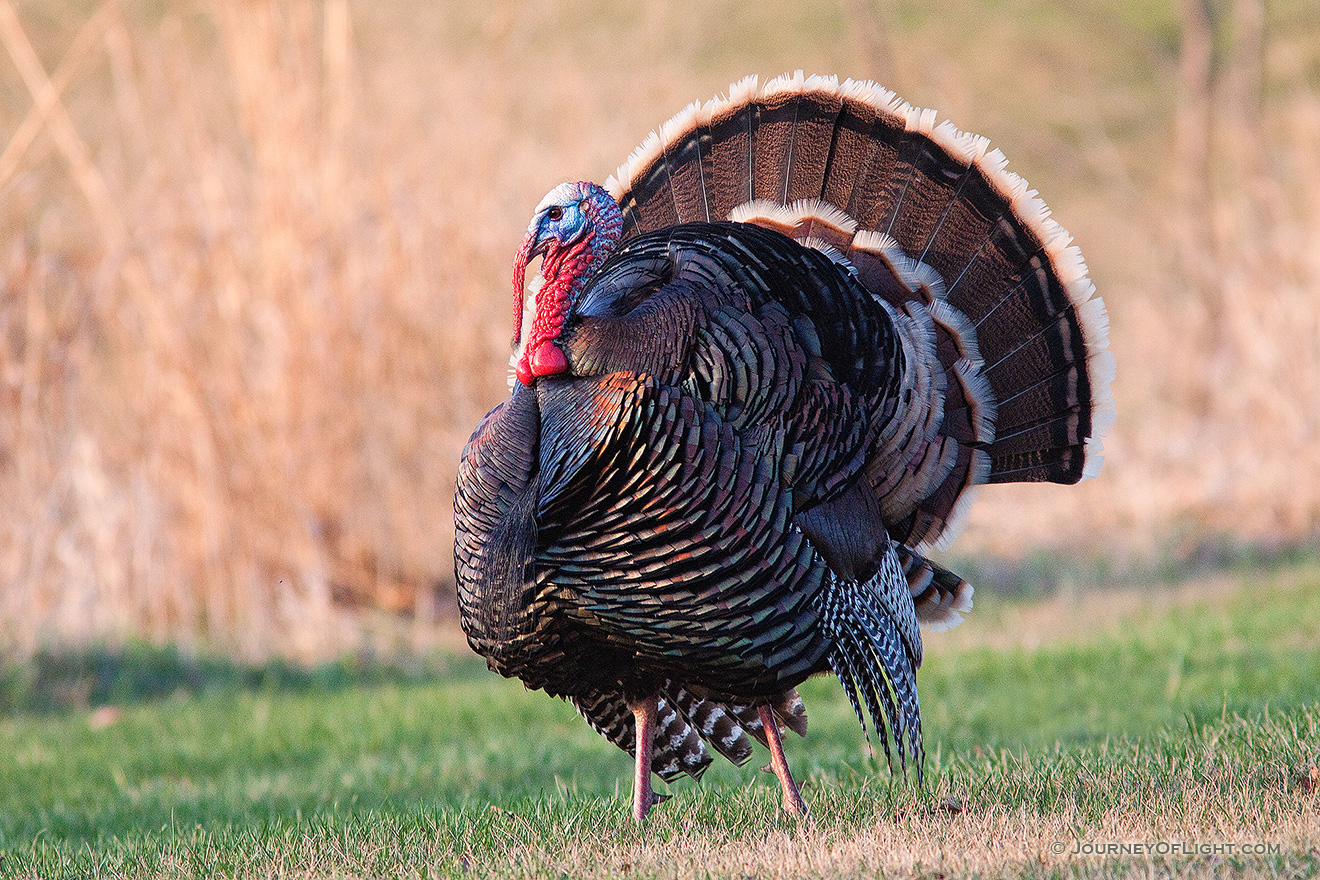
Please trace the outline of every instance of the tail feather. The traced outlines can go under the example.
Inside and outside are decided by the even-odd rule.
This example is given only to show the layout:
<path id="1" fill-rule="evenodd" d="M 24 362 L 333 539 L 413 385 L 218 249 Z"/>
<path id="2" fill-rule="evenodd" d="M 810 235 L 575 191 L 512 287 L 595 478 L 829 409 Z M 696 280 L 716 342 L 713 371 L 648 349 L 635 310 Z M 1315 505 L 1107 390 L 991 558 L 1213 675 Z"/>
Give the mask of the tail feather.
<path id="1" fill-rule="evenodd" d="M 695 101 L 661 127 L 660 138 L 676 215 L 682 222 L 711 220 L 703 171 L 702 138 L 699 133 L 706 128 L 710 111 L 704 110 L 700 102 Z M 676 133 L 697 133 L 697 136 L 677 137 Z"/>
<path id="2" fill-rule="evenodd" d="M 1107 349 L 1107 315 L 1088 278 L 1081 255 L 1026 181 L 1007 170 L 1003 152 L 872 83 L 803 76 L 800 72 L 759 85 L 750 77 L 698 110 L 690 106 L 644 142 L 608 185 L 625 210 L 625 237 L 680 221 L 734 217 L 781 231 L 807 245 L 838 250 L 861 284 L 903 313 L 916 304 L 937 318 L 932 355 L 918 368 L 931 376 L 913 384 L 934 395 L 932 450 L 900 444 L 886 467 L 898 468 L 896 496 L 883 502 L 894 539 L 921 546 L 948 541 L 973 486 L 988 481 L 1076 481 L 1097 472 L 1102 456 L 1101 435 L 1113 420 L 1113 360 Z"/>
<path id="3" fill-rule="evenodd" d="M 711 174 L 708 185 L 712 212 L 710 220 L 727 219 L 736 206 L 755 200 L 752 160 L 754 156 L 753 135 L 757 125 L 757 108 L 753 100 L 757 90 L 757 77 L 751 76 L 730 87 L 728 98 L 708 102 L 709 112 L 710 162 Z M 629 179 L 625 169 L 620 169 L 618 180 L 626 187 Z"/>
<path id="4" fill-rule="evenodd" d="M 804 95 L 810 95 L 799 100 L 789 167 L 786 174 L 785 205 L 804 200 L 819 201 L 824 189 L 826 171 L 829 166 L 838 117 L 843 105 L 836 78 L 813 76 L 804 81 L 801 87 Z"/>
<path id="5" fill-rule="evenodd" d="M 849 80 L 838 88 L 843 101 L 837 117 L 829 161 L 820 198 L 829 204 L 840 207 L 860 222 L 863 218 L 851 209 L 854 189 L 865 188 L 864 181 L 872 176 L 870 170 L 878 153 L 883 153 L 884 132 L 902 131 L 899 112 L 903 104 L 894 94 L 874 84 Z M 875 200 L 860 197 L 857 204 L 868 203 Z M 883 182 L 882 172 L 873 177 Z"/>
<path id="6" fill-rule="evenodd" d="M 965 282 L 964 278 L 1005 211 L 1009 209 L 1002 194 L 991 182 L 1002 170 L 1007 161 L 999 149 L 985 151 L 984 143 L 979 143 L 974 149 L 973 169 L 962 177 L 958 189 L 958 196 L 948 205 L 941 223 L 920 254 L 919 259 L 929 265 L 945 279 L 951 292 Z"/>
<path id="7" fill-rule="evenodd" d="M 876 230 L 886 208 L 885 193 L 890 191 L 890 183 L 900 165 L 899 144 L 906 128 L 906 114 L 911 108 L 905 101 L 895 106 L 888 104 L 876 106 L 876 115 L 868 134 L 870 142 L 865 161 L 860 165 L 858 176 L 853 183 L 845 209 L 858 223 L 861 229 Z"/>
<path id="8" fill-rule="evenodd" d="M 962 444 L 951 439 L 945 442 L 955 455 L 954 462 L 944 479 L 917 504 L 911 525 L 907 531 L 908 539 L 920 549 L 933 547 L 946 548 L 962 528 L 975 495 L 975 489 L 988 481 L 993 461 L 985 451 Z"/>
<path id="9" fill-rule="evenodd" d="M 669 169 L 664 160 L 664 146 L 658 133 L 652 132 L 632 154 L 619 173 L 623 172 L 624 168 L 633 169 L 626 197 L 620 199 L 624 219 L 622 233 L 626 237 L 653 229 L 663 228 L 680 222 L 670 188 Z"/>
<path id="10" fill-rule="evenodd" d="M 899 544 L 894 548 L 906 579 L 918 621 L 933 631 L 943 631 L 958 625 L 972 608 L 974 590 L 966 580 L 936 564 L 906 546 Z"/>
<path id="11" fill-rule="evenodd" d="M 698 780 L 712 762 L 707 745 L 738 767 L 744 765 L 752 755 L 753 749 L 749 736 L 766 746 L 767 740 L 756 706 L 726 703 L 698 696 L 680 684 L 666 681 L 659 694 L 651 767 L 664 780 L 671 781 L 685 774 Z M 572 695 L 568 699 L 596 731 L 628 754 L 635 755 L 635 718 L 621 693 L 591 690 Z M 782 726 L 804 736 L 808 719 L 803 702 L 795 690 L 789 690 L 771 703 L 775 716 Z"/>
<path id="12" fill-rule="evenodd" d="M 682 687 L 671 684 L 664 690 L 686 720 L 702 739 L 728 760 L 738 766 L 745 764 L 752 752 L 746 724 L 737 707 L 731 707 L 715 701 L 698 697 Z"/>
<path id="13" fill-rule="evenodd" d="M 788 174 L 792 160 L 792 149 L 798 108 L 803 81 L 800 70 L 796 77 L 780 77 L 769 82 L 758 97 L 758 123 L 755 129 L 753 163 L 753 198 L 787 204 Z"/>
<path id="14" fill-rule="evenodd" d="M 657 702 L 657 715 L 651 765 L 652 771 L 668 782 L 685 774 L 695 779 L 700 778 L 712 761 L 698 733 L 677 708 L 674 700 L 666 693 Z M 608 740 L 635 757 L 636 731 L 634 715 L 620 693 L 591 690 L 571 696 L 569 700 L 594 729 Z"/>
<path id="15" fill-rule="evenodd" d="M 956 191 L 957 181 L 966 169 L 957 165 L 931 136 L 936 120 L 935 111 L 914 109 L 908 111 L 906 127 L 899 143 L 897 166 L 888 184 L 883 198 L 884 206 L 873 228 L 894 238 L 906 253 L 916 256 L 922 253 Z"/>
<path id="16" fill-rule="evenodd" d="M 1081 406 L 1081 401 L 1076 399 L 1077 365 L 1070 365 L 1067 369 L 1032 384 L 1027 385 L 1009 397 L 999 401 L 996 425 L 1000 438 L 1008 438 L 1019 427 L 1032 425 L 1055 415 L 1059 401 L 1066 401 L 1070 411 Z"/>
<path id="17" fill-rule="evenodd" d="M 804 703 L 796 690 L 788 690 L 770 705 L 779 725 L 805 738 L 807 728 L 807 716 Z M 744 730 L 762 745 L 769 748 L 769 742 L 756 705 L 730 705 L 725 707 L 736 717 Z"/>

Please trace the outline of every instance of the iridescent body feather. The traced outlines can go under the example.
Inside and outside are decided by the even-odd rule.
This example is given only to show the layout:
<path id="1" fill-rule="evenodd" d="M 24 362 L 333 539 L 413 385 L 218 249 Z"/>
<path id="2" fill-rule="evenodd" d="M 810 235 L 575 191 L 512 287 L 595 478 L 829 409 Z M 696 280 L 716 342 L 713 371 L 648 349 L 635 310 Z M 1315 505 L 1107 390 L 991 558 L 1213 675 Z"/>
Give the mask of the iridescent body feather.
<path id="1" fill-rule="evenodd" d="M 810 675 L 831 671 L 899 766 L 921 765 L 922 744 L 915 674 L 923 657 L 919 624 L 946 629 L 970 609 L 971 586 L 923 556 L 927 548 L 950 539 L 976 485 L 1004 481 L 1075 482 L 1099 468 L 1099 437 L 1113 418 L 1105 315 L 1075 247 L 997 152 L 872 85 L 797 75 L 757 87 L 753 79 L 731 87 L 730 96 L 688 108 L 640 146 L 607 187 L 577 182 L 556 188 L 537 209 L 515 266 L 516 375 L 513 395 L 485 417 L 463 454 L 456 498 L 456 565 L 464 631 L 493 670 L 572 701 L 597 731 L 639 759 L 637 817 L 650 809 L 649 774 L 699 776 L 710 762 L 707 746 L 739 764 L 751 757 L 749 736 L 770 745 L 789 809 L 803 810 L 779 746 L 778 727 L 805 732 L 806 716 L 794 687 Z M 523 275 L 539 254 L 543 279 L 523 335 Z"/>

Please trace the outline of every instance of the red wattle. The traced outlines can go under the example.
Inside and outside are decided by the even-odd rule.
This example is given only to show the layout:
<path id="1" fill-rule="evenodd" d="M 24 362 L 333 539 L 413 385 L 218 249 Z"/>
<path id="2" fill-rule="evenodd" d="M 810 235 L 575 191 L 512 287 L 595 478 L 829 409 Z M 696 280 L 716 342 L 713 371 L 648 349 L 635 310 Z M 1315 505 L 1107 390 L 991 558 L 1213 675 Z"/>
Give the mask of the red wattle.
<path id="1" fill-rule="evenodd" d="M 522 384 L 530 386 L 536 377 L 554 375 L 567 372 L 568 364 L 565 356 L 562 351 L 553 341 L 548 340 L 540 343 L 535 350 L 525 351 L 515 366 L 516 377 Z"/>
<path id="2" fill-rule="evenodd" d="M 530 372 L 536 376 L 543 376 L 554 375 L 568 371 L 568 363 L 561 349 L 551 341 L 547 340 L 539 345 L 530 355 Z"/>

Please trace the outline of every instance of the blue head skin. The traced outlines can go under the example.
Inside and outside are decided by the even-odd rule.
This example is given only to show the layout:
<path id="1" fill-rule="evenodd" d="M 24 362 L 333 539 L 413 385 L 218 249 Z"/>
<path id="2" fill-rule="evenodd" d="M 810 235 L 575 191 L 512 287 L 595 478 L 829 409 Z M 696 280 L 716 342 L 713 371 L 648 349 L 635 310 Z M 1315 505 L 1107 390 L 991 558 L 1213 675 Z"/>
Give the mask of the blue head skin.
<path id="1" fill-rule="evenodd" d="M 574 182 L 558 185 L 539 204 L 516 256 L 513 278 L 515 321 L 514 342 L 520 338 L 525 294 L 525 278 L 528 265 L 535 256 L 543 256 L 541 272 L 544 282 L 537 293 L 535 315 L 526 348 L 516 368 L 519 380 L 529 386 L 537 376 L 564 373 L 568 368 L 567 360 L 554 341 L 559 336 L 566 318 L 585 282 L 615 249 L 621 237 L 622 215 L 618 206 L 603 187 L 587 182 Z"/>

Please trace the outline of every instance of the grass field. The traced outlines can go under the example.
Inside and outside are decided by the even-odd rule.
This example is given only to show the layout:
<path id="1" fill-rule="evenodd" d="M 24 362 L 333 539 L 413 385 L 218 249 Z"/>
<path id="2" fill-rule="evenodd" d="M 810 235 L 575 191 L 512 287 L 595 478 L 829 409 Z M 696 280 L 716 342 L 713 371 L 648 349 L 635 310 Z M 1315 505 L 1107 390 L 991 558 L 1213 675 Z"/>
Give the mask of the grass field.
<path id="1" fill-rule="evenodd" d="M 787 745 L 815 819 L 801 825 L 778 814 L 774 780 L 754 769 L 715 765 L 700 784 L 679 783 L 642 830 L 628 818 L 629 759 L 588 730 L 567 705 L 497 678 L 465 655 L 440 655 L 409 669 L 339 663 L 310 670 L 194 662 L 161 650 L 43 659 L 0 675 L 0 872 L 4 876 L 204 877 L 420 876 L 735 877 L 1010 875 L 1026 876 L 1313 875 L 1320 870 L 1320 793 L 1311 769 L 1320 759 L 1320 566 L 1306 564 L 1269 571 L 1244 571 L 1198 582 L 1019 603 L 988 596 L 960 630 L 930 636 L 921 677 L 928 758 L 923 788 L 894 780 L 871 758 L 837 684 L 821 678 L 803 688 L 812 719 L 808 738 Z"/>

